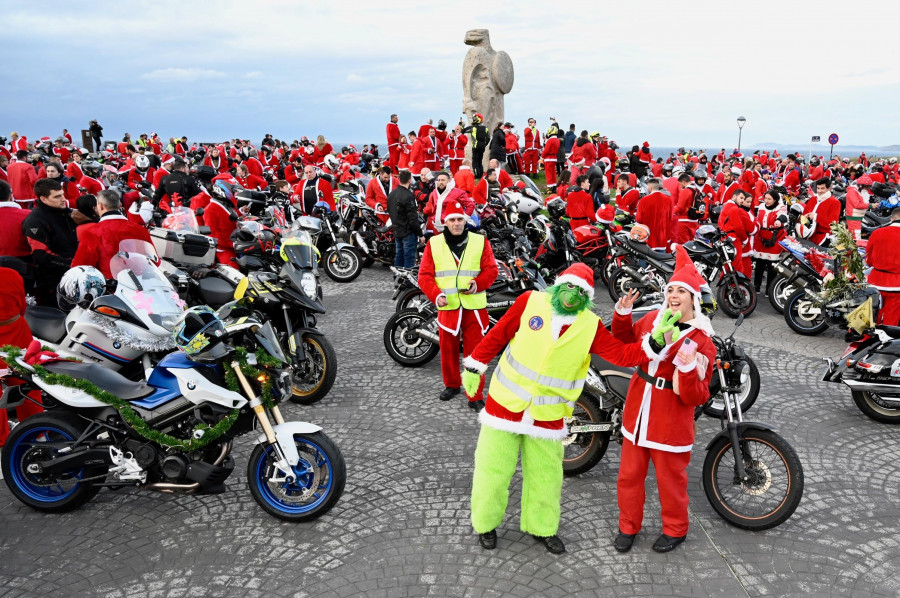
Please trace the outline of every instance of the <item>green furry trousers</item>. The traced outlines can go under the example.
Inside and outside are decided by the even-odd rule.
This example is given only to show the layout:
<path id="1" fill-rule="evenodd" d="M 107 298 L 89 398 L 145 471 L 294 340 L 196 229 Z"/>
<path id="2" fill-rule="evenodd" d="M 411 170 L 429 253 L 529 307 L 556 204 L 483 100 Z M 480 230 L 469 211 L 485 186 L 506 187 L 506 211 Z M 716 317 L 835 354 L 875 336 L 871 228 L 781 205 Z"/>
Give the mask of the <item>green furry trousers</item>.
<path id="1" fill-rule="evenodd" d="M 474 530 L 480 534 L 493 530 L 499 526 L 504 517 L 508 502 L 510 481 L 515 472 L 520 450 L 522 455 L 522 467 L 521 530 L 532 535 L 543 537 L 556 535 L 559 527 L 561 495 L 563 476 L 562 463 L 564 448 L 560 441 L 532 437 L 503 431 L 482 424 L 475 453 L 475 465 L 471 501 L 471 520 Z"/>

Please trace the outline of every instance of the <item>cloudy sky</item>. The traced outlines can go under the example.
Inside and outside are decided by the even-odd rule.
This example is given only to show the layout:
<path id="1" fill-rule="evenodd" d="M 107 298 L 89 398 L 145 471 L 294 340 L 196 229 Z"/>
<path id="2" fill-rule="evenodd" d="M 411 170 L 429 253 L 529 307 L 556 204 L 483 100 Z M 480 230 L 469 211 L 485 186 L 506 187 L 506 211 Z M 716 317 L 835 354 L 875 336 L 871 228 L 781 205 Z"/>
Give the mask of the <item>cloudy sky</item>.
<path id="1" fill-rule="evenodd" d="M 337 142 L 384 142 L 384 126 L 390 113 L 397 112 L 404 132 L 431 118 L 457 122 L 462 104 L 461 72 L 466 29 L 489 27 L 493 48 L 508 52 L 515 66 L 515 85 L 506 99 L 506 117 L 520 127 L 534 115 L 543 131 L 551 115 L 563 123 L 603 132 L 624 146 L 648 140 L 655 146 L 735 146 L 737 115 L 747 117 L 742 143 L 806 143 L 810 136 L 839 132 L 843 144 L 880 146 L 900 143 L 900 3 L 896 0 L 853 2 L 845 0 L 728 2 L 642 0 L 638 2 L 516 2 L 308 1 L 214 1 L 43 2 L 4 0 L 4 91 L 0 95 L 0 135 L 15 129 L 31 138 L 80 129 L 96 117 L 111 137 L 150 131 L 210 142 L 236 136 L 259 140 L 267 131 L 287 140 L 320 133 Z"/>

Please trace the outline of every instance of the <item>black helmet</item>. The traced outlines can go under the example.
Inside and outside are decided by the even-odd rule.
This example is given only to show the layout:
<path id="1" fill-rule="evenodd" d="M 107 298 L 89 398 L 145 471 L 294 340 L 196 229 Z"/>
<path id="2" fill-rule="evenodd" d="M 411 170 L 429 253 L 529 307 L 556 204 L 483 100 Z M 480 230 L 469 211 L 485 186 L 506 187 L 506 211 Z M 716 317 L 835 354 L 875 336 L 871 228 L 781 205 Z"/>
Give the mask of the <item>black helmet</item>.
<path id="1" fill-rule="evenodd" d="M 217 173 L 217 172 L 213 167 L 200 164 L 192 166 L 191 172 L 199 181 L 206 183 L 210 183 Z"/>
<path id="2" fill-rule="evenodd" d="M 447 124 L 443 119 L 439 119 L 437 127 L 437 129 L 443 131 L 447 129 Z"/>
<path id="3" fill-rule="evenodd" d="M 101 173 L 102 167 L 100 163 L 93 160 L 81 163 L 81 167 L 84 173 L 90 177 L 94 178 L 98 177 Z"/>
<path id="4" fill-rule="evenodd" d="M 617 167 L 619 171 L 624 172 L 628 172 L 630 167 L 630 165 L 628 160 L 623 158 L 624 159 L 620 159 L 617 163 Z"/>
<path id="5" fill-rule="evenodd" d="M 176 325 L 173 334 L 175 345 L 192 360 L 202 362 L 215 362 L 224 358 L 228 352 L 227 346 L 223 342 L 226 337 L 226 330 L 223 323 L 212 309 L 206 306 L 198 306 L 187 310 Z"/>
<path id="6" fill-rule="evenodd" d="M 555 220 L 565 216 L 566 208 L 566 202 L 562 198 L 558 197 L 547 203 L 546 207 L 551 218 Z"/>
<path id="7" fill-rule="evenodd" d="M 820 162 L 818 157 L 816 156 L 812 156 L 809 161 L 810 166 L 815 166 L 819 165 Z"/>

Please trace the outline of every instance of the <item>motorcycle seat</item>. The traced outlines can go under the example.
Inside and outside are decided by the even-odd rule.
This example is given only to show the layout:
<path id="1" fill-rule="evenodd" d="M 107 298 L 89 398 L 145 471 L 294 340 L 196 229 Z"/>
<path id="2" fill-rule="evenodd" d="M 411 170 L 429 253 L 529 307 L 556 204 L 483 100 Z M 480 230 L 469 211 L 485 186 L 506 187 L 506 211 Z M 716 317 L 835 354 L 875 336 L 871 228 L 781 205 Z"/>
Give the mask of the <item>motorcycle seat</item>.
<path id="1" fill-rule="evenodd" d="M 154 388 L 142 382 L 135 382 L 108 368 L 100 365 L 69 361 L 60 361 L 43 365 L 49 372 L 71 376 L 76 379 L 85 379 L 102 389 L 124 400 L 132 401 L 144 398 L 154 393 Z"/>
<path id="2" fill-rule="evenodd" d="M 896 326 L 881 325 L 877 325 L 876 329 L 883 331 L 891 337 L 895 339 L 900 339 L 900 327 Z"/>
<path id="3" fill-rule="evenodd" d="M 25 318 L 31 331 L 34 336 L 42 340 L 53 343 L 57 343 L 63 339 L 66 334 L 65 323 L 67 314 L 61 310 L 53 307 L 37 306 L 26 307 Z"/>
<path id="4" fill-rule="evenodd" d="M 377 232 L 381 234 L 387 233 L 389 231 L 393 228 L 393 225 L 388 225 L 386 226 L 380 227 L 376 229 Z"/>
<path id="5" fill-rule="evenodd" d="M 629 246 L 638 252 L 660 262 L 670 263 L 674 263 L 675 259 L 674 254 L 658 252 L 651 249 L 644 243 L 634 242 L 630 242 Z"/>
<path id="6" fill-rule="evenodd" d="M 592 365 L 597 371 L 602 373 L 607 377 L 624 377 L 630 379 L 633 375 L 635 370 L 631 367 L 624 367 L 613 364 L 596 355 L 592 355 Z"/>

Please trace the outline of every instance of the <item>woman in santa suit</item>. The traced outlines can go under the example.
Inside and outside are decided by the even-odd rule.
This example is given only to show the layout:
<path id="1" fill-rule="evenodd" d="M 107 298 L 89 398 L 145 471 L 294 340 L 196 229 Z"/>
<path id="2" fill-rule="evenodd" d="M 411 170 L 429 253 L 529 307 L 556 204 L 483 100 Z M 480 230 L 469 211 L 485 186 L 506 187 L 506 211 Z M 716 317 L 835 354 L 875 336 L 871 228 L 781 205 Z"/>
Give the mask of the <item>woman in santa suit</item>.
<path id="1" fill-rule="evenodd" d="M 398 159 L 398 170 L 409 170 L 410 164 L 410 158 L 411 144 L 408 140 L 406 135 L 401 135 L 398 148 L 399 148 Z M 412 136 L 415 134 L 411 133 L 409 134 Z"/>
<path id="2" fill-rule="evenodd" d="M 33 339 L 32 334 L 24 316 L 26 307 L 25 289 L 22 277 L 17 271 L 10 268 L 0 267 L 0 346 L 11 345 L 24 349 L 28 347 Z M 44 410 L 26 399 L 21 405 L 16 408 L 16 414 L 19 422 Z M 4 445 L 9 433 L 9 427 L 6 409 L 0 409 L 0 448 Z M 7 365 L 0 360 L 0 368 L 6 369 Z M 39 391 L 34 399 L 40 401 Z"/>
<path id="3" fill-rule="evenodd" d="M 629 385 L 622 421 L 623 440 L 617 486 L 619 517 L 619 532 L 614 542 L 615 549 L 624 553 L 630 549 L 642 526 L 645 497 L 645 483 L 649 462 L 653 462 L 661 506 L 662 534 L 651 547 L 655 552 L 668 552 L 686 540 L 689 525 L 687 469 L 694 441 L 694 409 L 707 401 L 716 349 L 710 338 L 714 334 L 710 321 L 701 311 L 700 298 L 705 282 L 700 276 L 683 247 L 676 247 L 676 268 L 665 290 L 666 308 L 650 312 L 634 323 L 631 314 L 635 296 L 632 291 L 617 302 L 612 324 L 612 334 L 623 343 L 643 342 L 644 355 Z"/>
<path id="4" fill-rule="evenodd" d="M 209 153 L 204 159 L 204 165 L 212 167 L 219 173 L 226 172 L 229 170 L 229 160 L 220 146 L 214 146 Z"/>
<path id="5" fill-rule="evenodd" d="M 236 259 L 231 234 L 236 230 L 238 217 L 235 207 L 235 200 L 232 186 L 223 181 L 216 181 L 212 188 L 210 201 L 204 210 L 203 218 L 206 226 L 210 227 L 210 236 L 217 238 L 216 262 L 233 266 Z"/>
<path id="6" fill-rule="evenodd" d="M 311 159 L 315 165 L 321 168 L 325 165 L 325 157 L 332 154 L 334 151 L 332 145 L 328 143 L 323 135 L 319 135 L 313 150 Z"/>
<path id="7" fill-rule="evenodd" d="M 755 262 L 754 285 L 758 294 L 761 289 L 762 281 L 764 275 L 768 283 L 772 281 L 774 264 L 779 258 L 783 248 L 777 243 L 786 237 L 785 227 L 788 220 L 787 211 L 777 191 L 768 190 L 763 197 L 764 201 L 756 213 L 755 220 L 758 232 L 752 239 L 752 256 Z"/>

